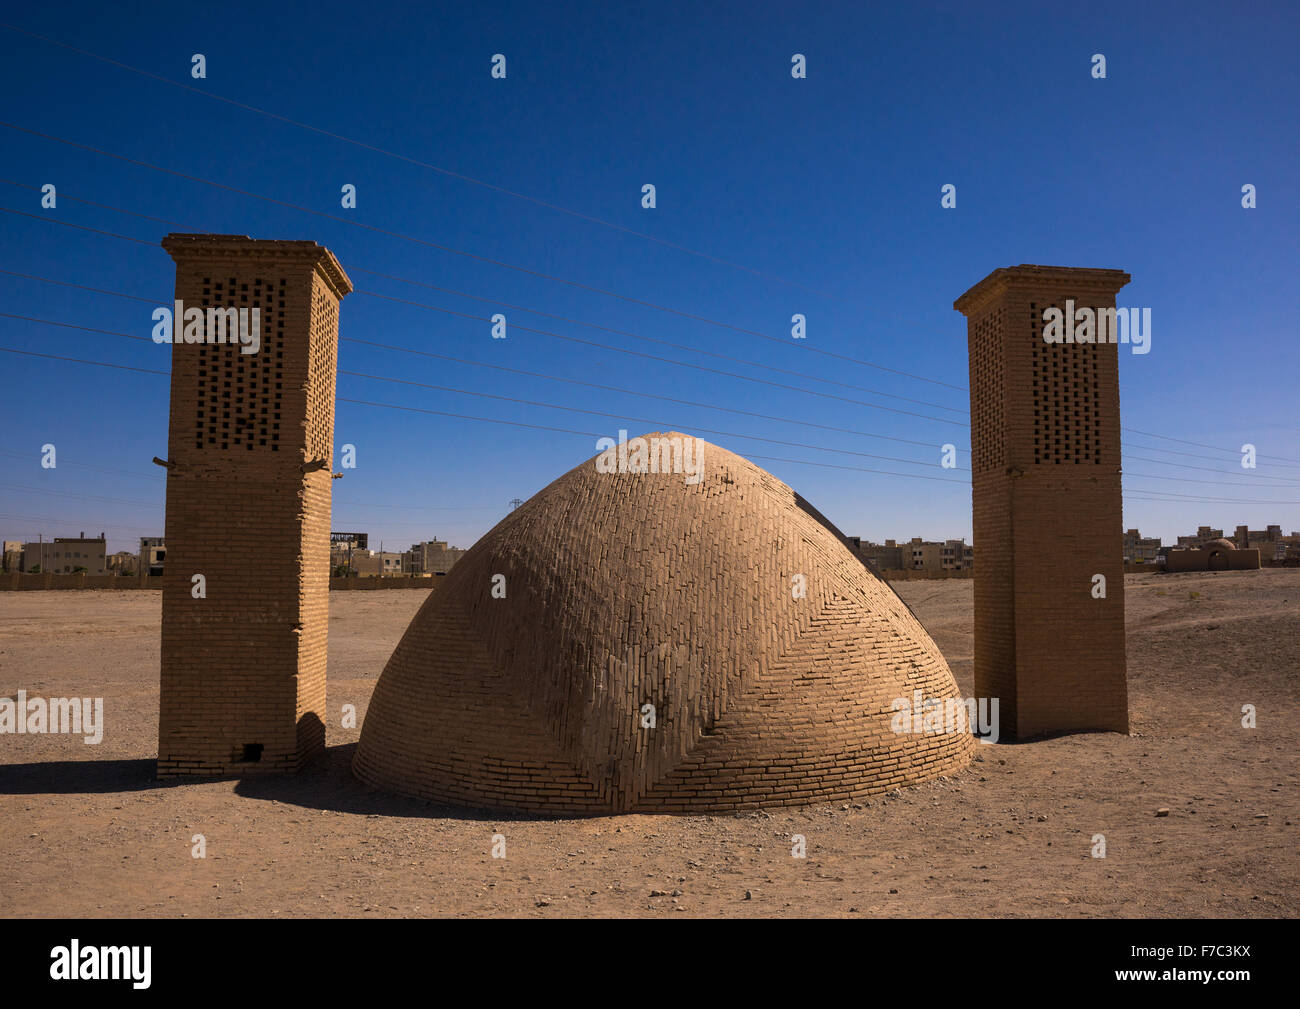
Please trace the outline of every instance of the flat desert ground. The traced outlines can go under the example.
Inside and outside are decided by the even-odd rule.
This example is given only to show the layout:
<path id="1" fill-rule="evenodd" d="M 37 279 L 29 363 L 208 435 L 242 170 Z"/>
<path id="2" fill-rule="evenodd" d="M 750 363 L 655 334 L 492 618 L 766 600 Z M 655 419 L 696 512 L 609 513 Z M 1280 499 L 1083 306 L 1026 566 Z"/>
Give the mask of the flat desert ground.
<path id="1" fill-rule="evenodd" d="M 0 915 L 9 917 L 450 916 L 1056 916 L 1295 917 L 1300 911 L 1300 781 L 1300 569 L 1127 577 L 1127 644 L 1132 734 L 1075 734 L 1026 743 L 980 745 L 972 766 L 958 775 L 868 800 L 732 816 L 533 819 L 439 807 L 373 792 L 352 779 L 348 765 L 360 730 L 341 728 L 340 711 L 349 703 L 363 716 L 378 674 L 426 591 L 339 592 L 331 595 L 328 755 L 301 776 L 176 784 L 153 781 L 158 699 L 160 593 L 149 591 L 0 592 L 0 696 L 103 696 L 107 731 L 97 747 L 70 736 L 0 735 Z M 972 694 L 972 582 L 895 582 L 947 657 L 964 695 Z M 505 835 L 506 858 L 492 858 L 492 835 Z M 791 857 L 794 834 L 806 837 L 807 858 Z M 206 858 L 190 855 L 195 833 L 206 838 Z M 1241 726 L 1246 704 L 1256 707 L 1257 728 Z M 1105 837 L 1106 858 L 1091 857 L 1097 834 Z"/>

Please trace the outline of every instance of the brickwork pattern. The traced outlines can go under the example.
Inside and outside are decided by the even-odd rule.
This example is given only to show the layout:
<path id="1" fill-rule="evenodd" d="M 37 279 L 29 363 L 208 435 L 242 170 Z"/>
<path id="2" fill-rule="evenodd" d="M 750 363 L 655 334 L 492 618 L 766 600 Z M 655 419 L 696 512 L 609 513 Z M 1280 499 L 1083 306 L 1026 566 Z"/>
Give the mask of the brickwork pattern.
<path id="1" fill-rule="evenodd" d="M 1226 549 L 1209 545 L 1194 549 L 1172 550 L 1166 555 L 1166 571 L 1173 572 L 1231 570 L 1257 570 L 1262 568 L 1259 549 Z"/>
<path id="2" fill-rule="evenodd" d="M 1116 292 L 1130 279 L 1124 272 L 1024 265 L 995 271 L 954 303 L 968 318 L 972 430 L 980 433 L 973 446 L 973 535 L 978 562 L 975 575 L 975 689 L 977 696 L 999 697 L 1003 732 L 1023 739 L 1050 732 L 1087 729 L 1128 730 L 1125 645 L 1118 358 L 1117 344 L 1045 344 L 1042 311 L 1072 298 L 1076 307 L 1114 308 Z M 1001 424 L 1003 460 L 977 446 L 994 442 L 988 428 Z M 1105 575 L 1106 598 L 1092 598 L 1093 575 Z"/>
<path id="3" fill-rule="evenodd" d="M 170 235 L 162 242 L 177 264 L 176 296 L 187 307 L 259 308 L 261 315 L 259 352 L 244 355 L 238 343 L 173 343 L 166 510 L 167 563 L 161 579 L 163 594 L 158 772 L 159 776 L 294 771 L 324 746 L 325 693 L 333 409 L 339 302 L 351 285 L 330 253 L 313 242 L 255 241 L 235 235 Z M 253 568 L 233 543 L 259 543 L 259 562 Z M 192 576 L 205 576 L 207 598 L 193 598 Z"/>
<path id="4" fill-rule="evenodd" d="M 692 813 L 827 801 L 878 792 L 958 770 L 970 760 L 971 734 L 897 734 L 890 729 L 895 697 L 956 698 L 957 687 L 940 652 L 908 609 L 784 483 L 739 456 L 706 443 L 703 480 L 693 487 L 675 474 L 602 474 L 586 461 L 512 512 L 443 576 L 401 640 L 374 691 L 353 764 L 358 777 L 376 787 L 432 800 L 491 808 L 585 814 L 636 812 Z M 641 728 L 641 708 L 655 704 L 657 727 Z M 793 598 L 792 577 L 807 578 L 807 598 Z M 495 574 L 506 576 L 506 598 L 490 595 Z"/>

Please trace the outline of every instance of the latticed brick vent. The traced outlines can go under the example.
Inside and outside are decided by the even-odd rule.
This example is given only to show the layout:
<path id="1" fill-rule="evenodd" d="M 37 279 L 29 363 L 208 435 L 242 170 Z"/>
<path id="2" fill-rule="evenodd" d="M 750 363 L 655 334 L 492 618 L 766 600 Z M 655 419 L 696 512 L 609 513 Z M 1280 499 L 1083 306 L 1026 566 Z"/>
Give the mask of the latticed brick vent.
<path id="1" fill-rule="evenodd" d="M 1043 313 L 1050 305 L 1031 302 L 1027 338 L 1031 344 L 1034 463 L 1100 464 L 1101 458 L 1101 421 L 1097 345 L 1085 343 L 1045 343 Z"/>
<path id="2" fill-rule="evenodd" d="M 232 276 L 220 281 L 204 276 L 202 309 L 213 308 L 260 309 L 260 345 L 257 353 L 243 354 L 238 339 L 238 328 L 228 329 L 226 344 L 204 343 L 198 346 L 195 428 L 195 448 L 214 450 L 242 446 L 249 451 L 259 448 L 279 452 L 282 411 L 286 278 L 265 282 L 256 275 L 249 283 Z M 177 333 L 181 332 L 182 320 L 176 320 Z"/>
<path id="3" fill-rule="evenodd" d="M 338 332 L 338 301 L 323 289 L 317 287 L 311 301 L 310 327 L 312 335 L 307 408 L 308 415 L 318 421 L 308 432 L 308 454 L 313 458 L 329 458 L 332 454 L 332 439 L 334 404 L 334 376 L 337 365 L 337 341 L 322 338 L 323 334 Z"/>
<path id="4" fill-rule="evenodd" d="M 979 404 L 972 417 L 972 467 L 974 472 L 984 472 L 1005 467 L 1005 452 L 1003 406 L 1003 363 L 1004 353 L 1002 349 L 1004 310 L 1000 308 L 990 312 L 972 326 L 971 357 L 973 380 L 971 398 Z"/>

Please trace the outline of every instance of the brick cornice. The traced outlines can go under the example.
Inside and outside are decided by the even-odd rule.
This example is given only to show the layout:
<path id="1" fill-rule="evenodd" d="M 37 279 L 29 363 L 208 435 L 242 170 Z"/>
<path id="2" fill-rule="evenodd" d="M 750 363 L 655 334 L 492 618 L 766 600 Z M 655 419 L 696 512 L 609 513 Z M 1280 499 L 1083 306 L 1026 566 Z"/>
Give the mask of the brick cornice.
<path id="1" fill-rule="evenodd" d="M 1081 294 L 1095 294 L 1105 297 L 1113 297 L 1131 278 L 1126 271 L 1112 269 L 1078 268 L 1027 264 L 996 269 L 969 289 L 954 302 L 953 308 L 969 317 L 977 312 L 986 304 L 1009 290 L 1034 290 L 1049 287 L 1065 286 Z"/>
<path id="2" fill-rule="evenodd" d="M 245 260 L 253 259 L 277 262 L 311 263 L 340 300 L 353 290 L 351 281 L 337 260 L 328 249 L 311 240 L 255 240 L 247 236 L 204 233 L 169 233 L 160 243 L 177 263 L 196 258 L 211 263 L 214 259 Z"/>

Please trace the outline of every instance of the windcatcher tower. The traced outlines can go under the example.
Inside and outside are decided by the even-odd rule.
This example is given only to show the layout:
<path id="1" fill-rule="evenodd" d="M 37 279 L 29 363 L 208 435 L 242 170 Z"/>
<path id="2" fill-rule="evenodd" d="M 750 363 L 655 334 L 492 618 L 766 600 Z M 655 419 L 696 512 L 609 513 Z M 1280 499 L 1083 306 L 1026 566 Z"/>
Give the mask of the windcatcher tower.
<path id="1" fill-rule="evenodd" d="M 164 566 L 158 776 L 295 770 L 324 746 L 332 446 L 339 303 L 352 286 L 331 252 L 311 241 L 264 241 L 229 235 L 170 234 L 161 243 L 177 264 L 175 296 L 187 308 L 260 309 L 258 352 L 242 353 L 240 343 L 183 342 L 183 317 L 174 318 L 166 510 L 167 557 Z"/>
<path id="2" fill-rule="evenodd" d="M 974 687 L 978 697 L 999 697 L 1002 735 L 1025 738 L 1061 730 L 1128 730 L 1123 579 L 1121 467 L 1117 344 L 1109 343 L 1046 343 L 1043 310 L 1073 300 L 1076 308 L 1113 309 L 1116 294 L 1131 278 L 1124 271 L 1023 265 L 995 270 L 953 303 L 968 319 L 973 495 L 973 533 L 976 550 Z M 1104 576 L 1105 598 L 1096 598 L 1096 575 Z"/>

